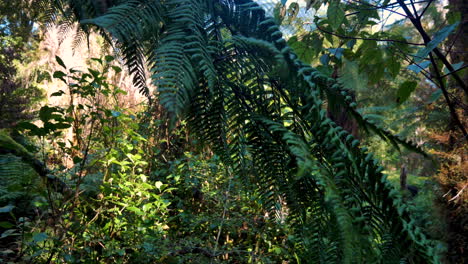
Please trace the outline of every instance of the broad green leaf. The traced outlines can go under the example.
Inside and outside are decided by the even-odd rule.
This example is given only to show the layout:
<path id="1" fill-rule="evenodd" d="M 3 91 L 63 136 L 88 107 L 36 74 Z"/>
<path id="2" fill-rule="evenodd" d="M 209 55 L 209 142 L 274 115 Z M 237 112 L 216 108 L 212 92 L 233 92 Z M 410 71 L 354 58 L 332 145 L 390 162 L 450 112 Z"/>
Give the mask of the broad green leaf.
<path id="1" fill-rule="evenodd" d="M 145 213 L 140 209 L 136 207 L 132 206 L 128 207 L 126 209 L 137 214 L 138 215 L 144 215 Z"/>
<path id="2" fill-rule="evenodd" d="M 327 19 L 330 25 L 334 30 L 338 29 L 341 25 L 345 17 L 345 13 L 339 4 L 339 1 L 335 1 L 331 2 L 327 10 Z"/>
<path id="3" fill-rule="evenodd" d="M 56 58 L 57 63 L 65 69 L 67 69 L 62 59 L 58 56 L 54 57 Z"/>
<path id="4" fill-rule="evenodd" d="M 459 22 L 454 23 L 443 28 L 437 32 L 435 34 L 431 41 L 427 44 L 425 48 L 422 48 L 416 55 L 417 59 L 416 57 L 417 62 L 418 62 L 427 57 L 430 52 L 434 49 L 443 41 L 455 30 L 459 23 Z"/>
<path id="5" fill-rule="evenodd" d="M 71 124 L 62 122 L 60 122 L 55 124 L 54 124 L 56 129 L 66 129 L 71 127 Z"/>
<path id="6" fill-rule="evenodd" d="M 385 64 L 383 63 L 373 63 L 375 64 L 368 65 L 367 69 L 367 73 L 366 71 L 369 80 L 369 84 L 375 84 L 380 81 L 383 77 L 385 72 Z"/>
<path id="7" fill-rule="evenodd" d="M 81 71 L 77 69 L 72 68 L 68 71 L 71 73 L 81 73 Z"/>
<path id="8" fill-rule="evenodd" d="M 100 74 L 100 72 L 96 70 L 89 68 L 88 69 L 88 70 L 94 78 L 98 78 Z"/>
<path id="9" fill-rule="evenodd" d="M 330 59 L 329 54 L 323 54 L 320 58 L 320 63 L 321 61 L 322 65 L 328 65 Z"/>
<path id="10" fill-rule="evenodd" d="M 350 49 L 352 49 L 356 43 L 357 42 L 356 39 L 353 39 L 349 40 L 346 44 L 346 46 Z"/>
<path id="11" fill-rule="evenodd" d="M 1 238 L 3 238 L 11 236 L 17 236 L 21 234 L 15 232 L 17 231 L 14 229 L 9 229 L 5 231 L 4 231 L 0 237 Z"/>
<path id="12" fill-rule="evenodd" d="M 120 73 L 122 70 L 120 67 L 116 66 L 111 66 L 113 70 L 117 73 Z"/>
<path id="13" fill-rule="evenodd" d="M 464 64 L 464 62 L 459 62 L 455 64 L 452 64 L 452 66 L 454 70 L 455 71 L 461 68 Z M 450 72 L 447 67 L 444 67 L 444 71 L 443 69 L 444 74 L 449 74 Z"/>
<path id="14" fill-rule="evenodd" d="M 14 227 L 14 225 L 12 223 L 4 221 L 0 222 L 0 227 L 3 228 L 7 229 L 10 228 Z"/>
<path id="15" fill-rule="evenodd" d="M 51 94 L 51 97 L 56 96 L 60 96 L 66 93 L 62 90 L 57 91 L 59 92 L 55 92 Z"/>
<path id="16" fill-rule="evenodd" d="M 421 62 L 421 63 L 409 65 L 407 68 L 407 69 L 412 71 L 416 73 L 420 73 L 423 69 L 427 68 L 431 63 L 431 62 L 426 60 L 426 61 Z"/>
<path id="17" fill-rule="evenodd" d="M 308 35 L 304 37 L 300 40 L 295 36 L 291 37 L 288 41 L 289 46 L 294 50 L 301 60 L 307 63 L 311 63 L 314 58 L 321 49 L 322 45 L 322 40 L 317 34 L 311 34 L 313 35 Z"/>
<path id="18" fill-rule="evenodd" d="M 53 73 L 53 77 L 59 79 L 63 79 L 61 80 L 65 81 L 63 77 L 67 76 L 64 72 L 60 71 L 56 71 Z"/>
<path id="19" fill-rule="evenodd" d="M 114 57 L 110 55 L 106 55 L 105 58 L 106 61 L 108 62 L 112 62 L 115 58 Z"/>
<path id="20" fill-rule="evenodd" d="M 49 236 L 45 233 L 38 233 L 33 236 L 33 241 L 37 243 L 41 242 L 47 239 L 48 237 Z"/>
<path id="21" fill-rule="evenodd" d="M 73 157 L 73 163 L 76 164 L 77 164 L 83 161 L 84 160 L 80 157 L 77 156 Z"/>
<path id="22" fill-rule="evenodd" d="M 401 63 L 398 58 L 397 56 L 389 55 L 386 60 L 385 63 L 387 70 L 393 78 L 395 78 L 397 77 L 399 72 L 400 72 L 401 67 Z"/>
<path id="23" fill-rule="evenodd" d="M 461 20 L 461 12 L 457 11 L 448 11 L 446 15 L 447 22 L 451 24 L 459 23 Z"/>
<path id="24" fill-rule="evenodd" d="M 333 55 L 338 59 L 342 59 L 341 58 L 343 54 L 344 48 L 331 48 L 327 50 Z"/>
<path id="25" fill-rule="evenodd" d="M 18 124 L 17 124 L 16 128 L 20 129 L 24 129 L 29 130 L 34 134 L 37 135 L 41 135 L 41 129 L 37 126 L 34 124 L 30 122 L 28 122 L 24 121 L 26 122 L 21 122 Z"/>
<path id="26" fill-rule="evenodd" d="M 8 213 L 12 211 L 15 206 L 11 205 L 7 205 L 5 206 L 0 208 L 0 213 Z"/>
<path id="27" fill-rule="evenodd" d="M 417 82 L 413 81 L 404 81 L 400 86 L 397 92 L 397 101 L 400 105 L 401 104 L 407 100 L 415 89 L 417 85 Z"/>
<path id="28" fill-rule="evenodd" d="M 95 61 L 102 65 L 103 63 L 103 61 L 101 59 L 97 58 L 91 58 L 91 60 Z"/>
<path id="29" fill-rule="evenodd" d="M 276 247 L 271 250 L 271 251 L 278 255 L 282 253 L 282 252 L 281 248 L 277 247 Z"/>
<path id="30" fill-rule="evenodd" d="M 46 122 L 49 120 L 53 119 L 53 113 L 56 112 L 57 109 L 54 107 L 42 106 L 39 112 L 39 117 L 41 121 Z"/>
<path id="31" fill-rule="evenodd" d="M 117 117 L 121 116 L 121 112 L 112 110 L 111 111 L 113 117 Z"/>

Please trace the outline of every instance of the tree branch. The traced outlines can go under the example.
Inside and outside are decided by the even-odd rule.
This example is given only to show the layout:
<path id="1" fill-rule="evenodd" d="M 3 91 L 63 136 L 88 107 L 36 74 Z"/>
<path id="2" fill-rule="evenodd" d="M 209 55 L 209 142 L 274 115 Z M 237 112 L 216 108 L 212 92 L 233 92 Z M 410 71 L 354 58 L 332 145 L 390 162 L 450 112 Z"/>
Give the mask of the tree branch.
<path id="1" fill-rule="evenodd" d="M 464 65 L 463 67 L 461 67 L 458 69 L 452 72 L 450 72 L 446 74 L 441 76 L 441 78 L 443 78 L 447 76 L 451 75 L 456 72 L 460 71 L 468 67 L 468 64 Z"/>
<path id="2" fill-rule="evenodd" d="M 436 79 L 438 80 L 440 89 L 442 90 L 444 96 L 449 107 L 450 113 L 455 123 L 460 129 L 463 135 L 466 140 L 468 139 L 468 134 L 466 130 L 460 120 L 451 101 L 450 100 L 449 95 L 445 87 L 445 85 L 441 76 L 437 65 L 433 57 L 432 53 L 429 54 L 429 55 L 436 74 Z"/>
<path id="3" fill-rule="evenodd" d="M 408 8 L 404 2 L 404 0 L 397 0 L 400 5 L 408 16 L 408 17 L 418 31 L 421 35 L 424 41 L 426 46 L 431 40 L 431 39 L 422 26 L 420 19 L 420 17 L 415 17 Z M 455 72 L 455 70 L 447 59 L 437 47 L 435 47 L 432 52 L 440 59 L 450 72 Z M 464 91 L 467 97 L 468 95 L 468 89 L 466 85 L 457 73 L 452 74 L 452 75 L 458 83 L 460 87 L 464 90 Z M 431 60 L 435 62 L 436 61 L 432 58 Z"/>
<path id="4" fill-rule="evenodd" d="M 421 43 L 415 43 L 404 41 L 392 39 L 384 39 L 370 38 L 366 38 L 347 36 L 343 35 L 326 30 L 322 28 L 316 23 L 316 28 L 323 32 L 329 34 L 342 38 L 348 39 L 363 40 L 368 40 L 377 41 L 390 42 L 399 43 L 411 45 L 420 46 L 425 46 L 425 44 Z"/>

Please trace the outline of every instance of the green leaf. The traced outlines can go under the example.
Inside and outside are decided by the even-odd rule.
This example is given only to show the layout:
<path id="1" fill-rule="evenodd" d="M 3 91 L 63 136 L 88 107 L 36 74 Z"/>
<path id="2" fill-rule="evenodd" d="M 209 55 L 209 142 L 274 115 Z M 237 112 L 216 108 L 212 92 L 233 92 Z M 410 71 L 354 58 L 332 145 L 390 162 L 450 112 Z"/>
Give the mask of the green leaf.
<path id="1" fill-rule="evenodd" d="M 328 65 L 329 61 L 330 61 L 329 54 L 323 54 L 320 58 L 320 63 L 321 61 L 322 65 Z"/>
<path id="2" fill-rule="evenodd" d="M 448 23 L 453 24 L 454 24 L 461 21 L 461 12 L 457 11 L 453 11 L 451 10 L 447 12 L 446 17 Z"/>
<path id="3" fill-rule="evenodd" d="M 120 73 L 122 70 L 120 67 L 116 66 L 111 66 L 113 70 L 117 73 Z"/>
<path id="4" fill-rule="evenodd" d="M 271 251 L 275 253 L 277 255 L 281 254 L 282 252 L 281 248 L 277 247 L 274 247 Z"/>
<path id="5" fill-rule="evenodd" d="M 399 72 L 400 72 L 401 67 L 401 63 L 400 62 L 396 56 L 389 56 L 391 57 L 387 59 L 386 62 L 387 69 L 390 74 L 393 78 L 395 78 L 397 77 Z"/>
<path id="6" fill-rule="evenodd" d="M 112 110 L 111 111 L 113 117 L 118 117 L 122 115 L 121 112 Z"/>
<path id="7" fill-rule="evenodd" d="M 109 62 L 113 61 L 115 58 L 114 57 L 110 55 L 106 55 L 105 58 L 106 61 Z"/>
<path id="8" fill-rule="evenodd" d="M 15 127 L 18 129 L 26 130 L 30 130 L 33 134 L 38 135 L 42 134 L 41 133 L 41 129 L 37 126 L 34 124 L 30 122 L 28 122 L 24 121 L 26 122 L 21 122 Z"/>
<path id="9" fill-rule="evenodd" d="M 455 71 L 459 70 L 464 64 L 464 62 L 459 62 L 455 64 L 452 64 L 452 66 L 454 70 Z M 450 72 L 447 67 L 444 67 L 444 71 L 443 69 L 444 74 L 449 74 Z"/>
<path id="10" fill-rule="evenodd" d="M 76 69 L 73 68 L 68 71 L 71 73 L 81 73 L 81 71 L 77 69 Z"/>
<path id="11" fill-rule="evenodd" d="M 61 122 L 54 124 L 54 127 L 57 129 L 66 129 L 71 127 L 71 124 L 62 122 Z"/>
<path id="12" fill-rule="evenodd" d="M 327 19 L 330 25 L 334 30 L 338 29 L 341 25 L 345 17 L 345 13 L 339 4 L 339 1 L 335 1 L 331 2 L 327 10 Z"/>
<path id="13" fill-rule="evenodd" d="M 4 231 L 0 237 L 1 238 L 3 238 L 11 236 L 17 236 L 20 234 L 15 232 L 17 231 L 14 229 L 9 229 L 5 231 Z"/>
<path id="14" fill-rule="evenodd" d="M 136 213 L 138 215 L 144 215 L 145 213 L 140 209 L 136 207 L 132 206 L 125 208 L 129 211 Z"/>
<path id="15" fill-rule="evenodd" d="M 10 228 L 14 227 L 14 225 L 12 223 L 4 221 L 0 222 L 0 227 L 3 228 L 7 229 Z"/>
<path id="16" fill-rule="evenodd" d="M 65 69 L 67 69 L 67 68 L 64 63 L 62 59 L 58 56 L 55 56 L 57 63 Z"/>
<path id="17" fill-rule="evenodd" d="M 99 71 L 89 68 L 88 69 L 88 70 L 95 79 L 97 79 L 99 77 L 100 73 Z"/>
<path id="18" fill-rule="evenodd" d="M 12 211 L 15 206 L 11 205 L 7 205 L 5 206 L 0 208 L 0 213 L 8 213 Z"/>
<path id="19" fill-rule="evenodd" d="M 327 50 L 333 55 L 338 59 L 342 59 L 341 58 L 343 54 L 344 48 L 331 48 Z"/>
<path id="20" fill-rule="evenodd" d="M 60 71 L 55 71 L 53 75 L 54 78 L 61 79 L 65 81 L 63 77 L 67 76 L 64 72 Z"/>
<path id="21" fill-rule="evenodd" d="M 51 94 L 51 97 L 56 96 L 60 96 L 66 93 L 62 90 L 57 91 L 59 92 L 55 92 Z"/>
<path id="22" fill-rule="evenodd" d="M 73 162 L 74 164 L 78 164 L 78 163 L 82 162 L 83 159 L 77 156 L 76 156 L 74 157 L 73 158 Z"/>
<path id="23" fill-rule="evenodd" d="M 346 46 L 350 49 L 352 49 L 356 43 L 357 41 L 356 39 L 353 39 L 349 40 L 346 44 Z"/>
<path id="24" fill-rule="evenodd" d="M 92 58 L 90 59 L 99 63 L 101 66 L 103 63 L 103 61 L 101 59 L 97 58 Z"/>
<path id="25" fill-rule="evenodd" d="M 38 233 L 33 236 L 33 241 L 37 243 L 41 242 L 47 239 L 48 237 L 49 236 L 45 233 Z"/>
<path id="26" fill-rule="evenodd" d="M 56 108 L 52 107 L 44 106 L 40 109 L 39 113 L 39 117 L 41 121 L 46 122 L 52 119 L 53 119 L 52 116 L 55 111 L 56 113 Z"/>
<path id="27" fill-rule="evenodd" d="M 308 35 L 303 38 L 300 41 L 297 36 L 295 36 L 291 37 L 288 41 L 289 46 L 294 50 L 301 60 L 307 63 L 311 63 L 314 58 L 315 57 L 317 52 L 321 49 L 322 45 L 322 41 L 320 37 L 313 34 L 312 35 Z M 319 47 L 318 49 L 316 48 Z"/>
<path id="28" fill-rule="evenodd" d="M 443 41 L 455 30 L 459 23 L 460 22 L 455 23 L 447 26 L 443 28 L 437 32 L 435 34 L 431 41 L 427 44 L 425 48 L 420 49 L 418 53 L 416 54 L 417 58 L 416 59 L 418 63 L 420 61 L 427 57 L 430 52 L 434 49 Z"/>
<path id="29" fill-rule="evenodd" d="M 426 61 L 421 62 L 421 63 L 409 65 L 407 68 L 407 69 L 412 71 L 416 73 L 420 73 L 423 69 L 427 68 L 431 63 L 431 62 L 426 60 Z"/>
<path id="30" fill-rule="evenodd" d="M 400 105 L 401 104 L 407 100 L 415 89 L 417 85 L 417 82 L 413 81 L 404 81 L 400 86 L 397 92 L 397 101 Z"/>

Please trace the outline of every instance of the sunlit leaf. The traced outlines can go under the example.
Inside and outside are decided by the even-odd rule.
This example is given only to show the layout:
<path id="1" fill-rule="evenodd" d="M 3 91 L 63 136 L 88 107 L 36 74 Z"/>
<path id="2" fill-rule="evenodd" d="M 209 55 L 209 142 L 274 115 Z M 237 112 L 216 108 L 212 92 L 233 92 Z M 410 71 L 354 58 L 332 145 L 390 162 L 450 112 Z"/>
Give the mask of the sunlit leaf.
<path id="1" fill-rule="evenodd" d="M 434 49 L 452 33 L 457 27 L 459 23 L 460 22 L 455 23 L 447 26 L 436 32 L 431 41 L 427 44 L 425 48 L 420 49 L 418 53 L 416 55 L 417 59 L 416 57 L 417 62 L 421 61 L 422 60 L 428 56 L 430 52 Z"/>

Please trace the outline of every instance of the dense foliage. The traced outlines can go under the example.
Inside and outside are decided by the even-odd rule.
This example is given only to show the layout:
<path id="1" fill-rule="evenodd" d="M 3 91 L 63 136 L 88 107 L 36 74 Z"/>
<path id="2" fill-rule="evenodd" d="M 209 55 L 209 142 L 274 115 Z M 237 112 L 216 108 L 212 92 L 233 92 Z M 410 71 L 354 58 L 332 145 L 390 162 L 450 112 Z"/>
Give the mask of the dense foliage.
<path id="1" fill-rule="evenodd" d="M 59 106 L 43 105 L 37 113 L 38 122 L 23 121 L 0 133 L 0 177 L 5 180 L 0 189 L 0 214 L 7 217 L 2 223 L 2 254 L 7 261 L 42 263 L 211 263 L 436 263 L 444 261 L 445 248 L 440 230 L 425 222 L 437 214 L 424 212 L 433 205 L 423 200 L 412 201 L 389 182 L 380 163 L 358 138 L 363 139 L 374 151 L 385 148 L 387 163 L 393 164 L 398 151 L 426 153 L 416 144 L 394 135 L 395 128 L 358 108 L 366 89 L 377 84 L 399 82 L 395 99 L 398 106 L 408 101 L 417 83 L 399 78 L 402 62 L 392 51 L 393 47 L 411 51 L 409 44 L 383 46 L 370 39 L 395 37 L 391 32 L 369 37 L 363 31 L 377 14 L 365 12 L 356 19 L 341 19 L 346 11 L 361 10 L 355 5 L 344 6 L 338 1 L 319 2 L 329 4 L 326 19 L 315 22 L 320 33 L 304 31 L 300 26 L 299 5 L 290 5 L 287 17 L 281 3 L 275 9 L 276 19 L 268 16 L 263 8 L 250 0 L 145 0 L 111 1 L 70 0 L 41 2 L 46 17 L 61 25 L 63 32 L 76 28 L 76 44 L 95 30 L 104 37 L 134 76 L 134 83 L 149 99 L 132 109 L 123 107 L 127 93 L 109 78 L 123 72 L 112 55 L 91 59 L 87 70 L 72 67 L 56 56 L 60 69 L 52 74 L 64 87 L 50 96 L 64 98 Z M 437 44 L 428 42 L 418 57 L 431 56 L 434 49 L 453 29 L 448 28 Z M 456 133 L 465 134 L 457 112 L 450 111 Z M 286 30 L 297 34 L 286 41 L 276 22 L 286 22 Z M 349 36 L 355 41 L 341 40 L 346 27 L 354 27 Z M 393 150 L 375 142 L 375 136 L 390 144 Z M 148 71 L 156 96 L 152 96 L 147 80 Z M 432 200 L 433 192 L 425 190 L 422 196 Z M 372 98 L 371 106 L 379 105 L 378 98 Z M 370 40 L 357 43 L 357 37 Z"/>

